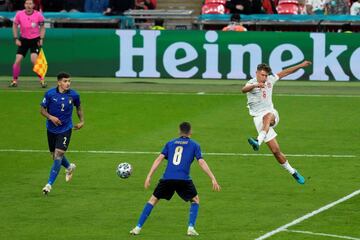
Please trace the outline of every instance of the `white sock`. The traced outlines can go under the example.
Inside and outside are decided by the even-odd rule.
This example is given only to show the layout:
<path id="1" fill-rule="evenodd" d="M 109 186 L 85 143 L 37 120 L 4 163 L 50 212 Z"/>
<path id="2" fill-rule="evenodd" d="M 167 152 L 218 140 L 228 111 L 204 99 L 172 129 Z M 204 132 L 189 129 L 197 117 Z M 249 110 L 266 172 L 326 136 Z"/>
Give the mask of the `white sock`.
<path id="1" fill-rule="evenodd" d="M 284 164 L 281 164 L 284 169 L 288 171 L 292 176 L 296 171 L 289 163 L 287 160 Z"/>
<path id="2" fill-rule="evenodd" d="M 260 132 L 257 138 L 259 146 L 260 145 L 261 145 L 264 140 L 266 136 L 266 132 L 263 130 L 261 131 Z"/>

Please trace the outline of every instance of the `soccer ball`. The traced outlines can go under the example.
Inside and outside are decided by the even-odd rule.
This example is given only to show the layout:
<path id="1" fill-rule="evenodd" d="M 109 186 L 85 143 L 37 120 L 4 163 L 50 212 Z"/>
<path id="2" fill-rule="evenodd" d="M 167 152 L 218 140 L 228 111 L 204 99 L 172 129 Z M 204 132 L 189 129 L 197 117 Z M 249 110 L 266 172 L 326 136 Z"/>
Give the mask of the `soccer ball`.
<path id="1" fill-rule="evenodd" d="M 117 168 L 116 171 L 116 172 L 119 177 L 124 179 L 129 177 L 131 175 L 132 171 L 132 167 L 129 163 L 123 162 L 125 163 L 120 163 Z"/>

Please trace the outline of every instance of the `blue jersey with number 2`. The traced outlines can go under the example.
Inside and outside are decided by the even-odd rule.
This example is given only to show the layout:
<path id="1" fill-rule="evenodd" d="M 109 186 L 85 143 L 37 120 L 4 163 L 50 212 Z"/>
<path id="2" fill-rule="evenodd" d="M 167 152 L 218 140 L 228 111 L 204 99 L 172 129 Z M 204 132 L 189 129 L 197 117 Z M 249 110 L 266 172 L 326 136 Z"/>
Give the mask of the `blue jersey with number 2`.
<path id="1" fill-rule="evenodd" d="M 202 158 L 202 154 L 201 152 L 200 145 L 191 139 L 187 137 L 181 137 L 170 141 L 166 144 L 161 153 L 163 154 L 168 161 L 167 166 L 162 179 L 190 180 L 190 167 L 195 157 L 198 160 Z"/>
<path id="2" fill-rule="evenodd" d="M 56 127 L 48 118 L 46 122 L 47 129 L 51 132 L 56 134 L 61 133 L 67 131 L 73 127 L 72 122 L 72 118 L 73 106 L 80 107 L 80 98 L 79 94 L 75 91 L 71 89 L 63 93 L 59 92 L 58 88 L 52 88 L 46 92 L 44 97 L 40 105 L 45 108 L 46 108 L 49 114 L 59 118 L 62 124 Z"/>

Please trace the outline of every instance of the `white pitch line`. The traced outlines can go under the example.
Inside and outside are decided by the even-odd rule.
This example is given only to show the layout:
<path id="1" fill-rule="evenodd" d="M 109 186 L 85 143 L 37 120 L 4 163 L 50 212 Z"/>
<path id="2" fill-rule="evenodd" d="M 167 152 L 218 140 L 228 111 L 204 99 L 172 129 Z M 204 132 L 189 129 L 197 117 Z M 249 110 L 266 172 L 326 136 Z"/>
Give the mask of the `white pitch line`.
<path id="1" fill-rule="evenodd" d="M 239 89 L 239 93 L 222 93 L 200 92 L 141 92 L 119 91 L 79 91 L 80 93 L 89 94 L 112 94 L 145 95 L 188 95 L 211 96 L 238 96 L 243 95 Z M 317 94 L 276 94 L 275 92 L 274 96 L 283 97 L 283 96 L 288 97 L 325 97 L 348 98 L 356 98 L 360 97 L 360 95 L 335 95 L 337 94 L 332 95 L 326 94 L 327 95 Z M 8 90 L 10 91 L 6 91 L 6 93 L 43 93 L 43 91 L 39 90 Z"/>
<path id="2" fill-rule="evenodd" d="M 280 232 L 285 230 L 289 227 L 293 226 L 301 222 L 318 214 L 329 209 L 334 206 L 347 200 L 359 194 L 360 194 L 360 188 L 352 193 L 338 200 L 324 206 L 299 218 L 296 219 L 289 223 L 282 226 L 263 235 L 255 239 L 256 240 L 262 240 L 270 237 Z"/>
<path id="3" fill-rule="evenodd" d="M 66 152 L 75 153 L 83 153 L 106 154 L 151 154 L 151 155 L 155 154 L 159 154 L 161 152 L 141 151 L 127 151 L 107 150 L 70 150 Z M 354 155 L 335 155 L 323 154 L 325 155 L 319 154 L 286 154 L 287 156 L 294 157 L 298 157 L 321 158 L 355 158 L 358 156 Z M 225 153 L 227 152 L 220 153 L 204 152 L 204 155 L 215 156 L 255 156 L 271 157 L 274 155 L 270 154 L 260 154 L 252 153 L 254 154 L 242 153 Z M 28 153 L 35 152 L 39 152 L 43 153 L 48 152 L 48 150 L 32 149 L 0 149 L 0 152 L 23 152 Z"/>
<path id="4" fill-rule="evenodd" d="M 347 236 L 335 235 L 333 234 L 319 233 L 308 231 L 294 230 L 284 229 L 286 230 L 282 230 L 284 231 L 297 233 L 306 234 L 312 235 L 325 236 L 336 238 L 346 239 L 355 240 L 360 240 L 360 238 L 358 238 Z"/>

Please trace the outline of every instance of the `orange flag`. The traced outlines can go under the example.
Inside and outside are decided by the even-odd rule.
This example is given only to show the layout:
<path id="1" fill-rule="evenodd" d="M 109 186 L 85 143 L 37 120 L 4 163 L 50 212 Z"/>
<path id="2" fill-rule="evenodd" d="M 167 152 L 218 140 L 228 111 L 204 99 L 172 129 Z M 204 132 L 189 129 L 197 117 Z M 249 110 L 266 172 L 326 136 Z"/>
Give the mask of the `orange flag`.
<path id="1" fill-rule="evenodd" d="M 47 72 L 48 66 L 46 58 L 42 48 L 41 48 L 40 52 L 36 60 L 36 62 L 33 68 L 33 71 L 39 75 L 42 79 L 44 78 Z"/>

